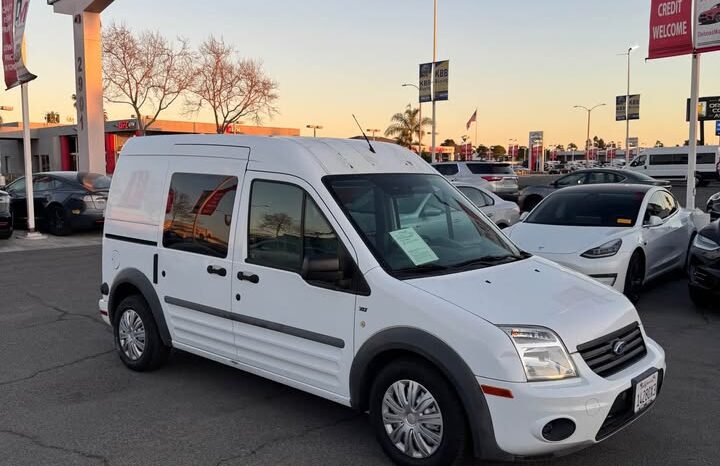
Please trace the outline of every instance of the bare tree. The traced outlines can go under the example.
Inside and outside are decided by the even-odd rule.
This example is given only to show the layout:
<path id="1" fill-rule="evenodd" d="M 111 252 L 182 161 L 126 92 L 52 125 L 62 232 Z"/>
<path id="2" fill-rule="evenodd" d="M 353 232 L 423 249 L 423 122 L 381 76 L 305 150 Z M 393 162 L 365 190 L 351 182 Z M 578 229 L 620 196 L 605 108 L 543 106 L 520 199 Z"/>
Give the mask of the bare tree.
<path id="1" fill-rule="evenodd" d="M 197 111 L 206 103 L 214 113 L 217 133 L 225 133 L 229 127 L 244 117 L 248 117 L 260 124 L 264 116 L 271 117 L 278 112 L 274 104 L 277 99 L 277 83 L 265 74 L 261 62 L 250 59 L 239 58 L 234 47 L 223 40 L 211 36 L 199 47 L 199 55 L 194 72 L 197 79 L 190 89 L 191 93 L 186 103 L 189 111 Z"/>
<path id="2" fill-rule="evenodd" d="M 103 74 L 105 98 L 108 102 L 126 104 L 130 105 L 135 112 L 138 130 L 144 133 L 157 119 L 160 113 L 173 104 L 179 96 L 186 92 L 194 80 L 193 67 L 193 52 L 184 38 L 177 38 L 177 43 L 169 41 L 158 32 L 144 31 L 136 35 L 124 25 L 112 24 L 103 30 Z"/>

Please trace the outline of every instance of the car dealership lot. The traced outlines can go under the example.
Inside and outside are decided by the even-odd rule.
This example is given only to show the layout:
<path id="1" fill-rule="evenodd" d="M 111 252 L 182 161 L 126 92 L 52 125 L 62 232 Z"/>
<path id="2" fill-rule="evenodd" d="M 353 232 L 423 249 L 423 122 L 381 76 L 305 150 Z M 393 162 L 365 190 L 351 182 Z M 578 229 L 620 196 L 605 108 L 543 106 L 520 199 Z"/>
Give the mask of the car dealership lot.
<path id="1" fill-rule="evenodd" d="M 374 439 L 367 418 L 343 407 L 284 386 L 191 355 L 176 352 L 168 365 L 156 372 L 141 374 L 128 371 L 113 352 L 110 330 L 100 320 L 97 310 L 100 258 L 99 246 L 1 253 L 0 364 L 0 465 L 133 464 L 211 465 L 258 464 L 316 465 L 324 464 L 380 465 L 389 463 Z M 720 431 L 720 400 L 714 395 L 720 380 L 718 333 L 720 329 L 720 310 L 698 312 L 689 301 L 685 279 L 675 275 L 649 285 L 638 306 L 648 332 L 667 350 L 669 374 L 656 407 L 645 417 L 602 444 L 570 456 L 542 464 L 565 465 L 650 464 L 654 465 L 715 464 L 717 453 L 716 432 Z"/>

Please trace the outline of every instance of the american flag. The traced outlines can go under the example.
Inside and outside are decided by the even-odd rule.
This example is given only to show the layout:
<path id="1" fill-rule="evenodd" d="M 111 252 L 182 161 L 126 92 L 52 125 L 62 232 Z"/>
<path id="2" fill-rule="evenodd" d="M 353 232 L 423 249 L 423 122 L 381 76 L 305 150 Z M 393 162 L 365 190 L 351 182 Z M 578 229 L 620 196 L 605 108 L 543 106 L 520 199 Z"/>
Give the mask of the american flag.
<path id="1" fill-rule="evenodd" d="M 466 127 L 467 130 L 469 130 L 472 123 L 477 121 L 477 108 L 468 121 Z"/>

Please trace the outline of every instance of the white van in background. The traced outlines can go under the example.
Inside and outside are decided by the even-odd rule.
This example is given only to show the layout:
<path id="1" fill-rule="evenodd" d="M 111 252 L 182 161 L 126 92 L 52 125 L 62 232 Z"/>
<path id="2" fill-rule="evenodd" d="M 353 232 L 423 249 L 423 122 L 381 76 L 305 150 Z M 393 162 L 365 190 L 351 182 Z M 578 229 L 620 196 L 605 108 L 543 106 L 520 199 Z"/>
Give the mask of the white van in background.
<path id="1" fill-rule="evenodd" d="M 634 158 L 630 164 L 625 167 L 626 169 L 641 172 L 655 178 L 685 180 L 687 176 L 687 170 L 689 146 L 679 147 L 655 148 L 645 150 L 638 156 Z M 720 162 L 720 146 L 699 146 L 697 149 L 696 186 L 706 186 L 710 180 L 718 180 L 718 162 Z"/>

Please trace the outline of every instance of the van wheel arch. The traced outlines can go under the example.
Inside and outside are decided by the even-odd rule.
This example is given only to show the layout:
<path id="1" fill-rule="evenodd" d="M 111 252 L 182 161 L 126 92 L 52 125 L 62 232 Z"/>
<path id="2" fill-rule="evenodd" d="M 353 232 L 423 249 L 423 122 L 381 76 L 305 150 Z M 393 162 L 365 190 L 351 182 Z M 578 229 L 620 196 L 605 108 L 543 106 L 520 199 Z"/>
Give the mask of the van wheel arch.
<path id="1" fill-rule="evenodd" d="M 444 342 L 431 334 L 415 328 L 403 327 L 396 327 L 378 333 L 365 342 L 355 355 L 350 372 L 350 386 L 351 406 L 363 412 L 368 410 L 370 393 L 375 376 L 385 367 L 400 359 L 420 361 L 437 369 L 451 384 L 462 404 L 465 418 L 471 434 L 473 451 L 476 457 L 498 460 L 513 460 L 512 456 L 501 450 L 496 443 L 492 421 L 487 403 L 472 371 L 458 354 Z"/>
<path id="2" fill-rule="evenodd" d="M 154 287 L 143 273 L 136 269 L 126 269 L 119 272 L 115 278 L 109 294 L 108 311 L 108 315 L 110 322 L 114 322 L 114 314 L 118 305 L 127 297 L 133 295 L 139 295 L 144 299 L 150 308 L 163 344 L 170 347 L 172 346 L 172 341 L 164 316 L 161 304 Z"/>

